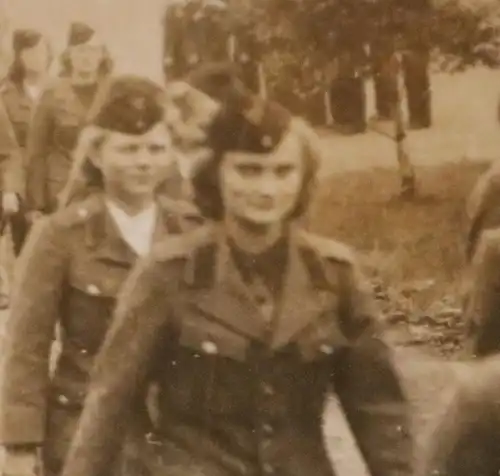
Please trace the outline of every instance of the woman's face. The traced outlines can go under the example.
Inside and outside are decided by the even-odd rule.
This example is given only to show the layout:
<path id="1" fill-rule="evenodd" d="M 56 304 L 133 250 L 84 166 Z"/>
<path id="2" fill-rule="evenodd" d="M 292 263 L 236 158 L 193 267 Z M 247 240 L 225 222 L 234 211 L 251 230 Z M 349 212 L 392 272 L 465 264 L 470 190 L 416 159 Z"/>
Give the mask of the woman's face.
<path id="1" fill-rule="evenodd" d="M 49 50 L 48 45 L 46 41 L 41 40 L 33 47 L 22 50 L 20 54 L 21 60 L 24 66 L 25 70 L 29 73 L 37 73 L 39 74 L 44 73 L 48 70 L 49 64 Z"/>
<path id="2" fill-rule="evenodd" d="M 88 75 L 96 73 L 104 57 L 104 47 L 100 44 L 95 44 L 91 42 L 88 43 L 72 46 L 69 51 L 71 66 L 74 73 Z"/>
<path id="3" fill-rule="evenodd" d="M 105 185 L 105 189 L 129 201 L 136 200 L 142 200 L 153 195 L 157 186 L 175 170 L 175 159 L 171 149 L 171 141 L 165 125 L 160 123 L 141 136 L 113 132 L 109 132 L 93 160 L 94 164 L 101 170 Z"/>
<path id="4" fill-rule="evenodd" d="M 276 150 L 268 154 L 258 154 L 243 152 L 228 152 L 223 159 L 220 170 L 220 185 L 225 213 L 250 224 L 260 226 L 267 226 L 285 221 L 295 207 L 302 189 L 305 170 L 301 140 L 294 134 L 288 133 Z"/>

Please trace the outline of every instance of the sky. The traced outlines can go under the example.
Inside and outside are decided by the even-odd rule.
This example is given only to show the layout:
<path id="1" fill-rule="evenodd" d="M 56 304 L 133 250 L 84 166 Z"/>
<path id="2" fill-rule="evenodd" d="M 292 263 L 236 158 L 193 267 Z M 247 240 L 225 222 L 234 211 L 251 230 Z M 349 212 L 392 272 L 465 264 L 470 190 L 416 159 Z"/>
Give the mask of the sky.
<path id="1" fill-rule="evenodd" d="M 123 72 L 143 74 L 161 81 L 162 43 L 161 18 L 163 10 L 168 0 L 0 0 L 0 4 L 8 19 L 10 27 L 33 27 L 42 31 L 50 38 L 57 52 L 63 48 L 69 24 L 73 21 L 85 21 L 95 27 L 106 42 L 115 59 L 118 72 Z"/>

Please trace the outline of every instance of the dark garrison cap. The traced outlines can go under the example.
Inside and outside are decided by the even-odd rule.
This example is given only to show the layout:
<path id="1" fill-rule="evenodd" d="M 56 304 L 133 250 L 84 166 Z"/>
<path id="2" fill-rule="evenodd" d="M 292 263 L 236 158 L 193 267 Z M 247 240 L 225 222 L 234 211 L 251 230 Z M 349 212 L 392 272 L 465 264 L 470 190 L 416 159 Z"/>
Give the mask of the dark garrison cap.
<path id="1" fill-rule="evenodd" d="M 216 63 L 203 66 L 193 72 L 186 80 L 193 86 L 204 92 L 222 105 L 221 109 L 207 129 L 207 145 L 215 151 L 222 153 L 228 151 L 242 151 L 256 153 L 269 153 L 278 145 L 288 129 L 292 115 L 288 110 L 276 102 L 261 98 L 245 87 L 239 77 L 237 67 L 229 63 Z"/>
<path id="2" fill-rule="evenodd" d="M 13 33 L 12 41 L 13 51 L 18 52 L 36 46 L 42 38 L 42 34 L 36 30 L 30 29 L 16 29 Z"/>
<path id="3" fill-rule="evenodd" d="M 87 24 L 82 22 L 73 22 L 70 26 L 68 36 L 68 46 L 74 46 L 86 43 L 92 38 L 95 33 L 95 30 Z"/>
<path id="4" fill-rule="evenodd" d="M 164 120 L 164 91 L 158 84 L 146 78 L 132 75 L 117 76 L 110 82 L 104 100 L 100 107 L 89 119 L 89 123 L 109 130 L 134 135 L 141 135 L 147 132 L 157 124 Z"/>

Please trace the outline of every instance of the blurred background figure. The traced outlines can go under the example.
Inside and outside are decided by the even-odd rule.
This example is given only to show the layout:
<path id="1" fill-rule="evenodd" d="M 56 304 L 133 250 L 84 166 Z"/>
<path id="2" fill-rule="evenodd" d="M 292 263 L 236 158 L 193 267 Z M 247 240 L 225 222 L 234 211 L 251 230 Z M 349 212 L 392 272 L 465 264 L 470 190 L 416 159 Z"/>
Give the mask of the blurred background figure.
<path id="1" fill-rule="evenodd" d="M 29 228 L 26 212 L 25 200 L 26 194 L 26 142 L 32 113 L 46 80 L 52 57 L 50 45 L 40 32 L 32 29 L 16 29 L 12 36 L 12 60 L 0 89 L 0 158 L 2 166 L 0 224 L 1 233 L 10 225 L 14 255 L 18 257 Z M 8 272 L 2 275 L 2 289 L 0 293 L 0 308 L 5 308 L 8 303 Z"/>
<path id="2" fill-rule="evenodd" d="M 35 110 L 28 138 L 27 163 L 27 203 L 33 216 L 53 212 L 57 205 L 58 195 L 66 183 L 72 161 L 72 151 L 76 144 L 77 137 L 88 115 L 99 108 L 107 90 L 108 78 L 112 70 L 112 62 L 106 47 L 94 29 L 85 23 L 73 23 L 70 27 L 67 42 L 67 47 L 61 57 L 61 76 L 45 89 Z"/>
<path id="3" fill-rule="evenodd" d="M 257 41 L 255 28 L 250 27 L 239 21 L 237 16 L 238 8 L 231 8 L 231 2 L 220 0 L 176 0 L 169 3 L 165 12 L 163 28 L 163 62 L 165 79 L 169 80 L 182 78 L 202 64 L 225 61 L 232 61 L 238 66 L 241 78 L 245 85 L 254 92 L 262 92 L 264 79 L 261 65 L 262 53 Z"/>

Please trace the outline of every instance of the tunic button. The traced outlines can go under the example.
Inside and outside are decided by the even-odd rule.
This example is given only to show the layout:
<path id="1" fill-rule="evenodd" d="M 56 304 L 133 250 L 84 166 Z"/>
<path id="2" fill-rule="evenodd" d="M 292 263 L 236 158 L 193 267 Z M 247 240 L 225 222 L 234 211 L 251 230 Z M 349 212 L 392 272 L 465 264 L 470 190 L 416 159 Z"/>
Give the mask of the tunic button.
<path id="1" fill-rule="evenodd" d="M 87 292 L 92 295 L 98 295 L 100 294 L 100 290 L 99 289 L 96 285 L 92 284 L 89 284 L 87 287 Z"/>
<path id="2" fill-rule="evenodd" d="M 270 385 L 266 383 L 263 383 L 262 386 L 262 390 L 264 394 L 269 396 L 274 395 L 275 392 L 273 387 Z"/>
<path id="3" fill-rule="evenodd" d="M 267 463 L 266 462 L 263 466 L 263 470 L 265 474 L 274 474 L 275 471 L 273 466 L 271 464 Z"/>
<path id="4" fill-rule="evenodd" d="M 88 215 L 88 210 L 84 208 L 79 208 L 77 212 L 78 216 L 81 218 L 86 218 Z"/>
<path id="5" fill-rule="evenodd" d="M 58 402 L 62 405 L 65 406 L 69 404 L 70 402 L 68 398 L 65 395 L 61 394 L 57 397 Z"/>
<path id="6" fill-rule="evenodd" d="M 218 350 L 218 349 L 215 343 L 211 341 L 205 341 L 202 343 L 202 347 L 203 351 L 207 354 L 211 354 L 212 355 L 217 354 Z"/>
<path id="7" fill-rule="evenodd" d="M 263 432 L 267 435 L 271 435 L 272 434 L 274 429 L 273 428 L 270 424 L 263 424 L 262 427 Z"/>
<path id="8" fill-rule="evenodd" d="M 86 355 L 88 354 L 88 350 L 84 348 L 80 349 L 80 354 L 82 355 Z"/>
<path id="9" fill-rule="evenodd" d="M 261 140 L 261 142 L 262 146 L 267 147 L 271 147 L 273 143 L 272 137 L 268 135 L 264 135 Z"/>
<path id="10" fill-rule="evenodd" d="M 331 345 L 327 344 L 322 344 L 320 347 L 321 352 L 325 354 L 329 355 L 333 353 L 333 348 Z"/>
<path id="11" fill-rule="evenodd" d="M 171 66 L 173 63 L 173 59 L 170 57 L 166 57 L 164 60 L 164 64 L 167 66 Z"/>

